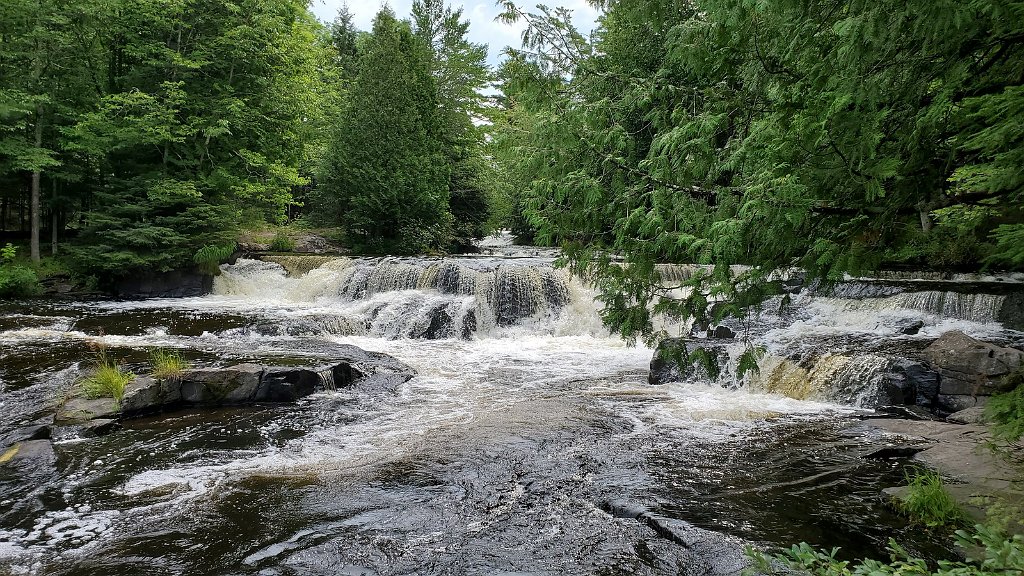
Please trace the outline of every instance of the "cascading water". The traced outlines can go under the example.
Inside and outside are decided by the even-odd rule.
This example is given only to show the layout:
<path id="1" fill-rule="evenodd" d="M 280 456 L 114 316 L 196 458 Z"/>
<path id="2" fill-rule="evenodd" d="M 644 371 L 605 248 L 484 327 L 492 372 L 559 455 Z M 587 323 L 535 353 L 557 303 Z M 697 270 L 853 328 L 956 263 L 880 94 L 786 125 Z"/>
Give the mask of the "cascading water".
<path id="1" fill-rule="evenodd" d="M 125 430 L 100 438 L 83 439 L 75 429 L 54 429 L 54 461 L 25 471 L 2 469 L 0 480 L 0 572 L 67 575 L 168 574 L 731 574 L 740 569 L 744 544 L 785 545 L 800 541 L 844 548 L 844 554 L 881 556 L 890 536 L 920 554 L 940 553 L 933 538 L 880 505 L 878 491 L 903 480 L 903 462 L 863 459 L 882 439 L 854 417 L 893 371 L 893 355 L 920 349 L 940 333 L 953 328 L 1001 342 L 1019 342 L 1021 335 L 992 322 L 993 299 L 927 296 L 905 288 L 864 296 L 799 294 L 787 310 L 770 301 L 756 320 L 729 322 L 738 338 L 701 342 L 719 353 L 724 374 L 714 384 L 699 374 L 661 387 L 646 384 L 651 349 L 627 346 L 602 327 L 593 291 L 552 266 L 552 255 L 494 238 L 484 255 L 447 258 L 339 258 L 292 256 L 240 261 L 224 268 L 211 295 L 200 298 L 86 302 L 27 302 L 0 305 L 0 441 L 53 412 L 50 407 L 102 347 L 127 368 L 143 374 L 151 348 L 176 348 L 198 366 L 241 362 L 327 364 L 345 343 L 392 355 L 417 369 L 418 376 L 394 390 L 351 389 L 328 373 L 319 375 L 322 391 L 294 405 L 180 412 L 125 422 Z M 748 344 L 765 347 L 759 372 L 738 383 L 730 373 Z M 678 282 L 698 268 L 663 267 Z M 907 322 L 921 323 L 914 334 L 903 333 Z"/>

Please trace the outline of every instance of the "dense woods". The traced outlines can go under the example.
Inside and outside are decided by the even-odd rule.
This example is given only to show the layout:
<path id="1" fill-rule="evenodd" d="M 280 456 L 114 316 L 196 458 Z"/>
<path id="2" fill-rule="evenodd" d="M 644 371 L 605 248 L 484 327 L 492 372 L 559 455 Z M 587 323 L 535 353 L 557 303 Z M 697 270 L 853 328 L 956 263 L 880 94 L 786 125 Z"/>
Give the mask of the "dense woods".
<path id="1" fill-rule="evenodd" d="M 303 1 L 97 0 L 75 2 L 11 0 L 0 14 L 0 223 L 5 231 L 32 231 L 28 253 L 37 260 L 44 241 L 79 275 L 104 282 L 138 272 L 213 265 L 232 251 L 239 227 L 293 221 L 334 228 L 355 251 L 378 253 L 445 252 L 496 227 L 510 227 L 522 241 L 563 246 L 573 271 L 594 280 L 604 293 L 607 320 L 627 337 L 657 338 L 650 320 L 655 311 L 696 317 L 738 313 L 779 289 L 775 270 L 797 267 L 826 281 L 890 266 L 957 268 L 1019 268 L 1024 265 L 1024 175 L 1024 16 L 1018 3 L 999 0 L 912 2 L 701 0 L 607 2 L 593 32 L 577 32 L 566 9 L 540 7 L 534 12 L 503 0 L 504 20 L 525 23 L 523 49 L 507 49 L 497 71 L 489 70 L 486 47 L 470 42 L 463 12 L 435 0 L 416 1 L 407 16 L 382 8 L 369 31 L 359 31 L 345 8 L 332 23 L 317 22 Z M 679 286 L 661 286 L 657 262 L 708 265 Z"/>
<path id="2" fill-rule="evenodd" d="M 566 11 L 548 8 L 532 14 L 506 1 L 504 18 L 528 23 L 524 50 L 512 50 L 501 71 L 507 110 L 498 153 L 509 170 L 510 190 L 525 215 L 518 226 L 542 242 L 563 245 L 572 268 L 598 281 L 607 305 L 606 318 L 626 336 L 656 338 L 651 323 L 652 310 L 697 317 L 737 313 L 780 288 L 772 272 L 794 266 L 827 281 L 888 266 L 1020 268 L 1024 263 L 1024 11 L 1020 3 L 997 0 L 904 2 L 708 0 L 654 3 L 637 0 L 610 1 L 597 29 L 589 39 L 575 30 Z M 707 264 L 681 286 L 662 287 L 656 262 Z M 670 288 L 689 288 L 689 297 L 674 297 Z"/>

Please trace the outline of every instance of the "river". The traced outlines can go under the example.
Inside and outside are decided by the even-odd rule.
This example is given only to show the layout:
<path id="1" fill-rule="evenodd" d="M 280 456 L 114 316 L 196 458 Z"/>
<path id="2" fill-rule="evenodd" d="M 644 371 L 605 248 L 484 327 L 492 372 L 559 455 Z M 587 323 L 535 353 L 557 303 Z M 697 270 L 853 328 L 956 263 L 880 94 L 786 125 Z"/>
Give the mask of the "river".
<path id="1" fill-rule="evenodd" d="M 902 483 L 908 461 L 864 457 L 879 446 L 897 442 L 870 426 L 863 405 L 888 353 L 919 350 L 945 330 L 958 329 L 993 340 L 1019 343 L 1021 335 L 994 322 L 998 296 L 936 296 L 934 291 L 802 298 L 788 313 L 765 313 L 753 323 L 733 326 L 772 354 L 762 362 L 762 375 L 742 383 L 696 377 L 659 387 L 646 383 L 651 349 L 628 346 L 603 330 L 591 290 L 551 266 L 551 253 L 512 251 L 498 243 L 490 256 L 395 259 L 290 257 L 225 265 L 208 297 L 133 301 L 32 301 L 0 304 L 0 436 L 45 416 L 102 345 L 136 372 L 145 372 L 148 349 L 179 349 L 196 365 L 222 365 L 241 360 L 331 359 L 342 343 L 389 354 L 417 369 L 417 376 L 394 391 L 346 389 L 315 394 L 293 405 L 186 411 L 127 421 L 123 430 L 100 438 L 80 438 L 74 429 L 54 429 L 55 465 L 26 474 L 0 469 L 0 573 L 73 575 L 524 574 L 732 574 L 742 567 L 744 545 L 784 546 L 801 541 L 843 549 L 843 557 L 882 556 L 889 537 L 930 558 L 947 554 L 942 540 L 909 524 L 881 502 L 880 489 Z M 817 354 L 838 367 L 796 391 L 776 377 L 780 361 Z M 726 361 L 742 346 L 731 340 L 715 344 Z M 916 335 L 901 334 L 899 327 L 910 320 L 923 324 Z"/>

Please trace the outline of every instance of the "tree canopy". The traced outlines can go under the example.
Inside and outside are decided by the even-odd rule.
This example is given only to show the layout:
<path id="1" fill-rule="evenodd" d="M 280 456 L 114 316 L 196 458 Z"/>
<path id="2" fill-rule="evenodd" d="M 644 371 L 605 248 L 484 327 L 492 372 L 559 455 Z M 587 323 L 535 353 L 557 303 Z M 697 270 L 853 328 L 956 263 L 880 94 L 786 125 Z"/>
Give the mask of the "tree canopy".
<path id="1" fill-rule="evenodd" d="M 706 319 L 712 312 L 737 314 L 779 289 L 775 271 L 799 266 L 812 277 L 833 280 L 895 264 L 1024 266 L 1024 196 L 1024 19 L 1020 3 L 996 0 L 881 2 L 842 0 L 677 0 L 666 3 L 619 0 L 604 3 L 605 12 L 590 39 L 575 31 L 567 11 L 544 9 L 533 15 L 504 0 L 505 19 L 526 21 L 525 51 L 513 51 L 502 73 L 511 112 L 503 155 L 523 194 L 523 212 L 541 242 L 563 244 L 572 269 L 595 280 L 602 291 L 606 319 L 626 337 L 657 338 L 651 320 L 656 312 Z M 657 263 L 704 264 L 692 277 L 673 287 L 663 283 Z"/>

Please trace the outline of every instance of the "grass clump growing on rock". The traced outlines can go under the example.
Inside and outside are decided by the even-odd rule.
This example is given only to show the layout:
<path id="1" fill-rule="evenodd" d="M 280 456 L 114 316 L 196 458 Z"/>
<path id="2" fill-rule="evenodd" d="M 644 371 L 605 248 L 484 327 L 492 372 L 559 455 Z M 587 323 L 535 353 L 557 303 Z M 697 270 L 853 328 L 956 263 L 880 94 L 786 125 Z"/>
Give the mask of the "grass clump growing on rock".
<path id="1" fill-rule="evenodd" d="M 282 231 L 276 234 L 272 240 L 270 246 L 271 251 L 278 252 L 290 252 L 294 250 L 296 245 L 295 241 Z"/>
<path id="2" fill-rule="evenodd" d="M 150 355 L 150 361 L 152 368 L 152 377 L 160 379 L 179 379 L 185 369 L 189 368 L 189 364 L 182 356 L 179 352 L 158 349 L 152 351 Z"/>
<path id="3" fill-rule="evenodd" d="M 992 431 L 997 437 L 1014 443 L 1024 437 L 1024 366 L 1007 376 L 1005 382 L 1012 389 L 1008 392 L 992 396 L 986 408 L 986 416 L 992 424 Z"/>
<path id="4" fill-rule="evenodd" d="M 929 527 L 956 526 L 964 523 L 966 515 L 963 509 L 945 488 L 939 474 L 931 471 L 916 471 L 912 477 L 908 477 L 908 489 L 906 495 L 899 501 L 898 506 L 902 511 L 914 520 L 923 523 Z"/>
<path id="5" fill-rule="evenodd" d="M 82 389 L 88 398 L 100 398 L 109 397 L 114 399 L 116 405 L 119 406 L 124 396 L 126 386 L 135 378 L 135 374 L 124 370 L 118 365 L 104 358 L 95 368 L 93 374 L 85 378 L 82 382 Z"/>

